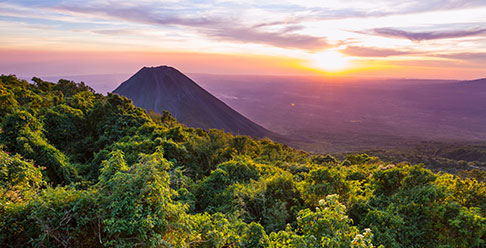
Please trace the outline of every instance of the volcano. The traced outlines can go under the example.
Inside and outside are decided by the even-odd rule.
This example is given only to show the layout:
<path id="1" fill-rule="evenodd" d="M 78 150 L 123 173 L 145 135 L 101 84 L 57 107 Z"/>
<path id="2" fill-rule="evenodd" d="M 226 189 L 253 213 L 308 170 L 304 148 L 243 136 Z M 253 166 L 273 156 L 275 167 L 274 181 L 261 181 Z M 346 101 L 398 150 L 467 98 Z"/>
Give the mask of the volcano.
<path id="1" fill-rule="evenodd" d="M 164 110 L 169 112 L 180 122 L 191 127 L 206 129 L 222 129 L 237 135 L 246 135 L 259 138 L 271 136 L 272 132 L 253 122 L 227 105 L 223 102 L 212 95 L 188 77 L 173 67 L 167 66 L 160 66 L 156 67 L 144 67 L 116 88 L 113 92 L 131 99 L 135 105 L 146 110 L 152 110 L 162 114 Z"/>

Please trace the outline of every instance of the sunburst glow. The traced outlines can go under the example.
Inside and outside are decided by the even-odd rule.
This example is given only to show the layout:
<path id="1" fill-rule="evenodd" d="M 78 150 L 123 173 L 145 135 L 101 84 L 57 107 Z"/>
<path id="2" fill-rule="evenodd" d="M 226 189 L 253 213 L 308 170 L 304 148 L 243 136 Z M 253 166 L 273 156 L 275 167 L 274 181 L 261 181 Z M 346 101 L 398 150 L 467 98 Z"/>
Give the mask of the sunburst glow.
<path id="1" fill-rule="evenodd" d="M 326 51 L 314 54 L 311 57 L 311 62 L 312 66 L 318 69 L 332 72 L 341 71 L 349 68 L 350 64 L 350 60 L 345 56 L 337 51 L 333 50 L 328 50 L 330 51 Z"/>

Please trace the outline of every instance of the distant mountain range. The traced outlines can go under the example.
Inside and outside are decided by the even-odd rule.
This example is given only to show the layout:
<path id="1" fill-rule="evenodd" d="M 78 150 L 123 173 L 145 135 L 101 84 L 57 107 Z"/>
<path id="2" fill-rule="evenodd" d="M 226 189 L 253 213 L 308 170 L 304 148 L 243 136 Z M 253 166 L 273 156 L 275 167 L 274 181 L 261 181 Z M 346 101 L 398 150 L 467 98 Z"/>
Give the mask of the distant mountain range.
<path id="1" fill-rule="evenodd" d="M 113 92 L 131 99 L 135 105 L 144 109 L 161 113 L 165 110 L 170 112 L 178 121 L 188 126 L 206 129 L 222 129 L 233 134 L 248 135 L 253 137 L 260 138 L 273 135 L 273 133 L 248 119 L 205 90 L 188 77 L 173 67 L 165 66 L 157 67 L 144 67 L 114 90 Z"/>

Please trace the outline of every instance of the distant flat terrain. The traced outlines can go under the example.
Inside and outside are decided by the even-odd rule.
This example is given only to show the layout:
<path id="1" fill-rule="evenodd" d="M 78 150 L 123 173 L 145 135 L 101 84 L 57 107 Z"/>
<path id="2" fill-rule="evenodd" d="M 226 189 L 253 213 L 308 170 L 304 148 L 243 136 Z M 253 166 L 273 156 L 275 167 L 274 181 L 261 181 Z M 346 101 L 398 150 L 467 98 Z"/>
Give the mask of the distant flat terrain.
<path id="1" fill-rule="evenodd" d="M 247 117 L 270 130 L 293 138 L 292 145 L 309 151 L 328 152 L 358 151 L 369 149 L 386 149 L 412 145 L 425 141 L 458 142 L 478 142 L 486 140 L 486 80 L 467 81 L 392 79 L 323 78 L 307 77 L 239 76 L 227 76 L 196 74 L 189 74 L 193 79 L 210 92 Z"/>

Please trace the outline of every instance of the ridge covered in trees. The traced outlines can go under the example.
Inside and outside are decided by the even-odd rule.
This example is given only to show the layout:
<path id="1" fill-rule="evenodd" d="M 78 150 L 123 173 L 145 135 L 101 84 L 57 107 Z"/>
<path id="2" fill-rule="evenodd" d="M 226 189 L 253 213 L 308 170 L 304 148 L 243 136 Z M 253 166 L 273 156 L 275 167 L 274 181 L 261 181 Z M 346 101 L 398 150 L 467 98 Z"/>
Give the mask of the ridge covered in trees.
<path id="1" fill-rule="evenodd" d="M 340 161 L 329 155 L 311 154 L 265 139 L 258 140 L 245 136 L 234 136 L 219 130 L 190 129 L 179 123 L 167 112 L 160 114 L 145 111 L 132 105 L 131 100 L 115 94 L 100 95 L 86 85 L 65 80 L 53 84 L 34 77 L 31 84 L 12 75 L 1 75 L 0 80 L 0 247 L 40 246 L 46 247 L 380 247 L 484 247 L 486 237 L 486 184 L 472 176 L 460 177 L 445 173 L 434 173 L 420 165 L 404 163 L 388 163 L 367 154 L 350 154 Z"/>

